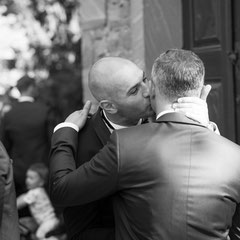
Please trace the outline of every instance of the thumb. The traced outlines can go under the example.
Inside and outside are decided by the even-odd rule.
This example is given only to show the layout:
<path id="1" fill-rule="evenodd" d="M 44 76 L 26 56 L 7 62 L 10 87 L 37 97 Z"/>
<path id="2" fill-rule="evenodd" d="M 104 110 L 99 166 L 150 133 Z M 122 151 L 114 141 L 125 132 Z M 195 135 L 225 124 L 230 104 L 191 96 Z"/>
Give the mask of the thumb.
<path id="1" fill-rule="evenodd" d="M 90 110 L 92 105 L 91 101 L 88 100 L 84 105 L 81 111 L 80 112 L 81 115 L 87 116 Z"/>
<path id="2" fill-rule="evenodd" d="M 79 128 L 79 130 L 82 129 L 86 122 L 88 115 L 89 112 L 91 108 L 92 103 L 89 101 L 87 101 L 83 107 L 83 109 L 79 111 L 78 110 L 79 115 L 78 120 L 77 119 L 76 123 Z"/>
<path id="3" fill-rule="evenodd" d="M 202 87 L 201 94 L 200 98 L 205 101 L 206 101 L 209 93 L 211 89 L 211 85 L 207 84 L 209 85 L 205 85 Z"/>
<path id="4" fill-rule="evenodd" d="M 84 114 L 88 115 L 89 112 L 91 108 L 92 103 L 90 103 L 92 102 L 88 100 L 83 107 L 82 112 L 84 112 Z"/>

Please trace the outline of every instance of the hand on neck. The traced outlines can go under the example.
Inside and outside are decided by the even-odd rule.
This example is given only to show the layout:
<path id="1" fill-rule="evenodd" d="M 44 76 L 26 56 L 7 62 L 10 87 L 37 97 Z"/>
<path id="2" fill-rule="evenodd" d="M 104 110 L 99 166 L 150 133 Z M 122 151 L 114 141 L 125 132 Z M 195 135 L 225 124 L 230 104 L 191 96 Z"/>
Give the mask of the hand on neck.
<path id="1" fill-rule="evenodd" d="M 160 104 L 156 104 L 156 116 L 157 116 L 161 113 L 166 111 L 170 111 L 171 112 L 175 110 L 172 108 L 172 103 L 168 103 L 162 104 L 164 103 L 158 103 Z"/>

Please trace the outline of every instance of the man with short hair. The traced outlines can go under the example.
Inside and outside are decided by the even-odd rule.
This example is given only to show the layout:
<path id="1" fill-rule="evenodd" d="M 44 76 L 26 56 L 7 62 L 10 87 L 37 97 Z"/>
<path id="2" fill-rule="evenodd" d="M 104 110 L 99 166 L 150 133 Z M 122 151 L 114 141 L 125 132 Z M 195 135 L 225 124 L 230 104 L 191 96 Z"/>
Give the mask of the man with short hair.
<path id="1" fill-rule="evenodd" d="M 26 191 L 25 182 L 25 175 L 28 168 L 33 162 L 45 162 L 48 166 L 48 156 L 50 144 L 50 140 L 53 128 L 51 112 L 49 107 L 42 102 L 36 101 L 37 91 L 35 79 L 27 75 L 25 75 L 19 79 L 16 86 L 21 95 L 17 102 L 13 104 L 12 108 L 4 115 L 1 126 L 1 133 L 2 141 L 8 153 L 13 160 L 14 177 L 17 197 L 18 196 Z"/>
<path id="2" fill-rule="evenodd" d="M 94 97 L 98 100 L 100 108 L 92 117 L 87 119 L 86 125 L 79 132 L 78 137 L 78 146 L 75 159 L 75 163 L 69 168 L 68 163 L 62 165 L 61 159 L 55 161 L 55 157 L 51 162 L 50 169 L 50 173 L 52 181 L 57 177 L 64 179 L 67 174 L 76 166 L 77 167 L 88 161 L 106 144 L 113 129 L 119 129 L 135 125 L 139 125 L 154 113 L 150 105 L 150 83 L 147 79 L 144 72 L 132 62 L 126 59 L 115 57 L 106 57 L 97 61 L 90 70 L 89 75 L 89 87 Z M 76 177 L 76 181 L 72 182 L 65 188 L 65 184 L 61 185 L 62 181 L 59 181 L 57 185 L 51 186 L 51 194 L 53 202 L 57 205 L 65 207 L 64 212 L 64 220 L 69 239 L 97 239 L 114 239 L 114 221 L 112 207 L 112 199 L 109 197 L 82 205 L 77 203 L 78 188 L 76 188 L 75 182 L 80 180 Z M 190 108 L 186 110 L 194 114 L 195 119 L 200 119 L 202 123 L 208 124 L 207 106 L 205 101 L 195 98 L 194 101 L 187 104 Z M 66 126 L 76 127 L 68 122 L 66 122 L 59 125 L 55 128 L 56 134 L 64 130 Z M 206 98 L 209 90 L 208 87 L 204 90 L 203 98 Z M 76 200 L 74 204 L 68 201 L 69 195 Z M 184 103 L 178 107 L 185 107 Z"/>

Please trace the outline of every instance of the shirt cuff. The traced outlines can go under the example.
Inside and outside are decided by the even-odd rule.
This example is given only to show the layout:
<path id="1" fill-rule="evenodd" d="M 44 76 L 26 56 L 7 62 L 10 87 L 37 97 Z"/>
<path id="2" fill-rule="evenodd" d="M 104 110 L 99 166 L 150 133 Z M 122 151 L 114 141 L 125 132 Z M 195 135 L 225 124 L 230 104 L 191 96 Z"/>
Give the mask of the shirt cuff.
<path id="1" fill-rule="evenodd" d="M 78 132 L 79 132 L 79 128 L 76 124 L 69 122 L 63 122 L 59 124 L 55 127 L 53 132 L 55 132 L 59 129 L 64 127 L 68 127 L 72 128 Z"/>

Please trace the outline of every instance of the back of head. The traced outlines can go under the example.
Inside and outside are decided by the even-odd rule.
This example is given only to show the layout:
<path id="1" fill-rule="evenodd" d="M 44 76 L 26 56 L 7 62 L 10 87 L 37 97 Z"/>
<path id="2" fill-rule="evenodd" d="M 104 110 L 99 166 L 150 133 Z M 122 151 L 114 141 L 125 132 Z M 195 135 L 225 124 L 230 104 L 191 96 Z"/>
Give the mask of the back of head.
<path id="1" fill-rule="evenodd" d="M 190 96 L 199 97 L 201 92 L 202 87 L 204 83 L 205 68 L 202 61 L 196 54 L 191 51 L 179 49 L 170 49 L 159 56 L 155 61 L 153 65 L 152 72 L 152 79 L 155 85 L 158 89 L 161 94 L 167 99 L 172 102 L 181 97 Z"/>
<path id="2" fill-rule="evenodd" d="M 35 172 L 38 173 L 38 174 L 46 185 L 47 181 L 48 183 L 48 173 L 49 173 L 48 169 L 44 163 L 43 163 L 37 162 L 39 163 L 35 163 L 30 166 L 29 169 L 30 170 Z"/>
<path id="3" fill-rule="evenodd" d="M 26 92 L 24 91 L 28 90 L 28 88 L 32 86 L 35 87 L 36 83 L 34 79 L 34 78 L 29 77 L 28 75 L 25 75 L 19 79 L 16 86 L 20 92 L 21 93 Z"/>

